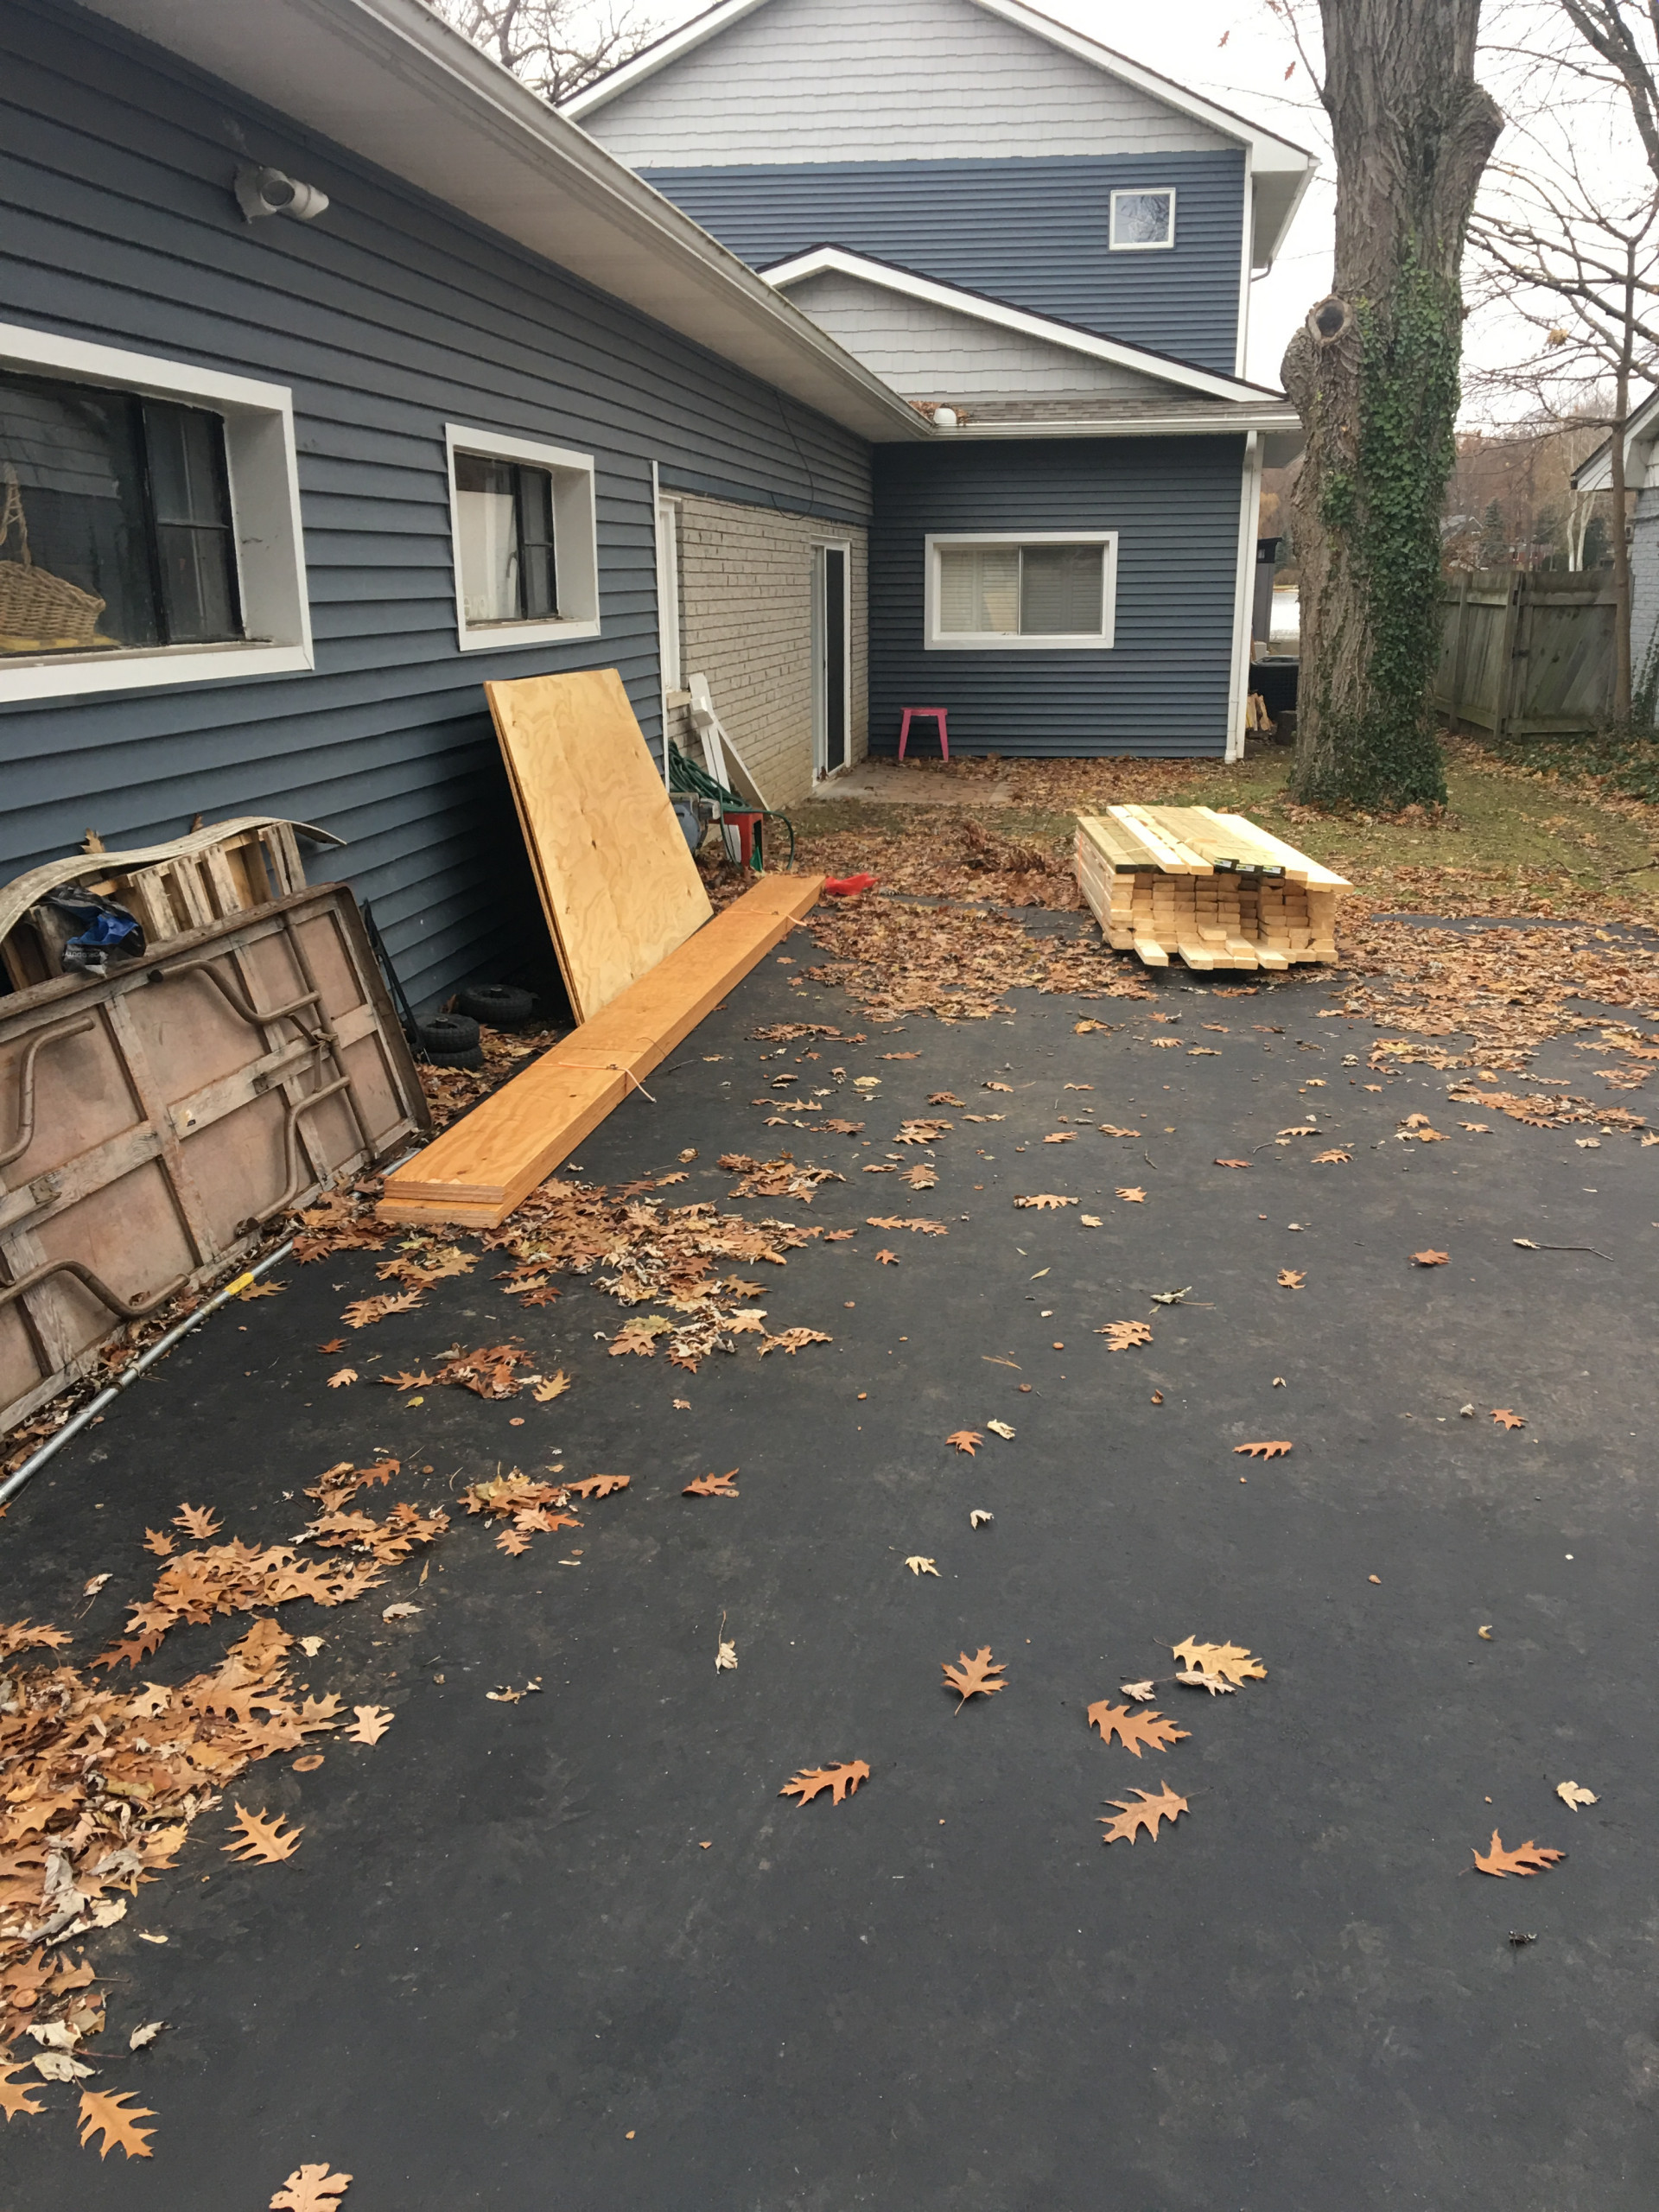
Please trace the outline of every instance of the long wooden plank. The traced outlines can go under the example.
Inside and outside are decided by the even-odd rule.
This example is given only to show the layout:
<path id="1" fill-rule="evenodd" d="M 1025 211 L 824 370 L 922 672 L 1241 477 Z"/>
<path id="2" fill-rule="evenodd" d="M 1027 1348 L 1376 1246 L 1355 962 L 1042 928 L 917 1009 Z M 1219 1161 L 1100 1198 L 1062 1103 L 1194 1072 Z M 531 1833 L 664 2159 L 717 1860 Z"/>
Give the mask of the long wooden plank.
<path id="1" fill-rule="evenodd" d="M 556 951 L 579 1021 L 592 1018 L 686 940 L 711 914 L 709 898 L 616 670 L 609 669 L 489 683 L 485 687 Z"/>
<path id="2" fill-rule="evenodd" d="M 1255 844 L 1283 867 L 1289 880 L 1334 889 L 1351 888 L 1348 880 L 1245 818 L 1224 813 L 1217 817 L 1238 836 L 1249 835 Z"/>
<path id="3" fill-rule="evenodd" d="M 744 894 L 612 1002 L 388 1177 L 378 1211 L 390 1221 L 495 1227 L 556 1168 L 817 902 L 821 876 L 764 875 Z"/>

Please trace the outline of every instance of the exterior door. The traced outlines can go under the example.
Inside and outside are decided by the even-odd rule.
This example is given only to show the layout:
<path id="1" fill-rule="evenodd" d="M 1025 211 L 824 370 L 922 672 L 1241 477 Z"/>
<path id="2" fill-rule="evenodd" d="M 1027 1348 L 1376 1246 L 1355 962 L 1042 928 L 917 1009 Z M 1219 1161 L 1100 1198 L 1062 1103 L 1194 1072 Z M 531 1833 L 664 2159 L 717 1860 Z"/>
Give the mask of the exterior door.
<path id="1" fill-rule="evenodd" d="M 849 546 L 842 543 L 817 547 L 814 616 L 816 658 L 815 712 L 817 766 L 819 777 L 831 775 L 847 765 L 850 750 L 849 704 L 850 563 Z"/>

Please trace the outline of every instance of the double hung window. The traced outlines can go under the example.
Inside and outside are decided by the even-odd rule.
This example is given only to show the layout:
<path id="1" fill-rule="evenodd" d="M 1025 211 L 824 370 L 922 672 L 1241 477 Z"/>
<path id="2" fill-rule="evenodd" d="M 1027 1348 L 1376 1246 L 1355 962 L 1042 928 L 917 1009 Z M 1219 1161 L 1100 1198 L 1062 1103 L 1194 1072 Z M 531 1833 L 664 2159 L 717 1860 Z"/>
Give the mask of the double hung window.
<path id="1" fill-rule="evenodd" d="M 463 651 L 539 643 L 599 634 L 593 461 L 590 457 L 495 434 L 450 426 L 448 432 L 459 642 Z"/>

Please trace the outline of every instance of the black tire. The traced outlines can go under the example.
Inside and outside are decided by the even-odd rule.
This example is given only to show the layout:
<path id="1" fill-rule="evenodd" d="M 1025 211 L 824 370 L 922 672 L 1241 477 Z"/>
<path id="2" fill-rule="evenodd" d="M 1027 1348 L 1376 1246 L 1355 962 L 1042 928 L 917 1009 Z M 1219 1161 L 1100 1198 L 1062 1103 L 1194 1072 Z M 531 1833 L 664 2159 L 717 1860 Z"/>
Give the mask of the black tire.
<path id="1" fill-rule="evenodd" d="M 480 1033 L 478 1022 L 467 1015 L 440 1014 L 421 1021 L 418 1026 L 419 1042 L 423 1049 L 434 1057 L 470 1052 L 480 1045 Z"/>
<path id="2" fill-rule="evenodd" d="M 452 1052 L 429 1051 L 425 1054 L 426 1064 L 434 1067 L 478 1070 L 485 1066 L 485 1056 L 481 1046 L 476 1046 L 467 1050 Z"/>
<path id="3" fill-rule="evenodd" d="M 512 1028 L 530 1020 L 535 1003 L 534 995 L 527 989 L 504 984 L 478 986 L 461 990 L 457 995 L 456 1005 L 462 1014 L 496 1028 Z"/>

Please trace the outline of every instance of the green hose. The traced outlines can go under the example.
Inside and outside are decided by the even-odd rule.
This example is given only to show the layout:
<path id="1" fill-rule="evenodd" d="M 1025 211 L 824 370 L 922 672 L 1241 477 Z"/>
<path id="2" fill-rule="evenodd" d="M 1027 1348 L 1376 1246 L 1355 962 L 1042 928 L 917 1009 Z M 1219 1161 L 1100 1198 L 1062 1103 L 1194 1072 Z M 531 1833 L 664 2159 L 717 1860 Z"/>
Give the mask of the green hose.
<path id="1" fill-rule="evenodd" d="M 795 854 L 795 833 L 789 817 L 774 810 L 751 807 L 739 794 L 720 784 L 690 759 L 671 740 L 668 749 L 671 791 L 696 797 L 732 810 L 760 814 L 764 822 L 781 822 L 789 836 L 789 846 L 785 868 L 793 867 Z M 758 831 L 751 854 L 751 867 L 757 874 L 765 868 L 760 836 Z"/>

